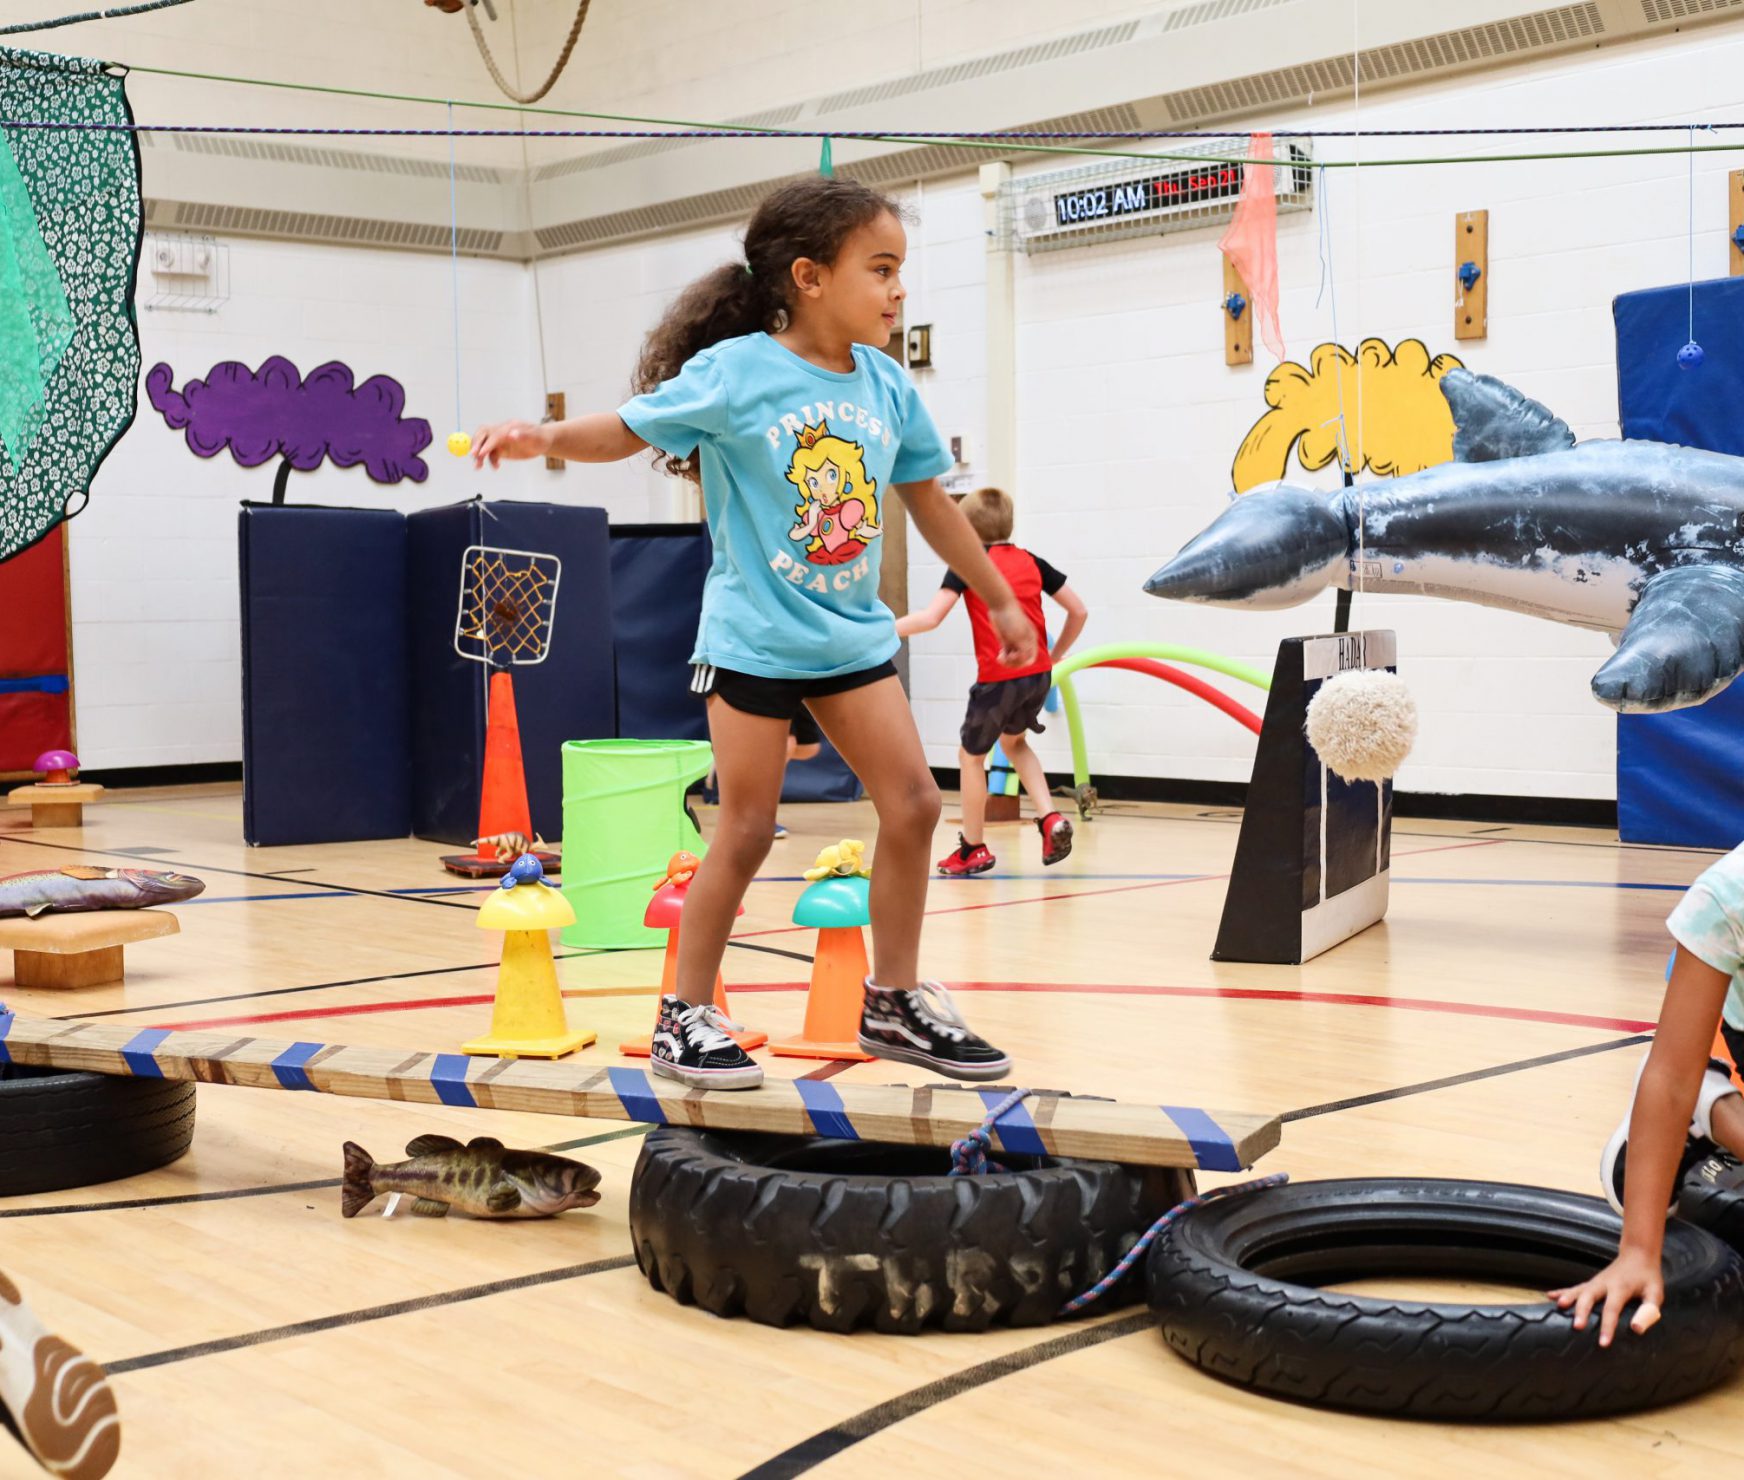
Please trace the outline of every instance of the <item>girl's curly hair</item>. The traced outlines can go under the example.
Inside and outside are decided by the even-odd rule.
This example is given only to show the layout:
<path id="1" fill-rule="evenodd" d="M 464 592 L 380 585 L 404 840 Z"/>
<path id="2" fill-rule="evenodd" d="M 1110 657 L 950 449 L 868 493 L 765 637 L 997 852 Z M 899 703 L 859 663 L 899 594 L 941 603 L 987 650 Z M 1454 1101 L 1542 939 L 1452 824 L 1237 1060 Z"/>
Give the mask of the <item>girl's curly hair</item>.
<path id="1" fill-rule="evenodd" d="M 876 190 L 845 177 L 810 176 L 783 184 L 762 201 L 748 225 L 744 241 L 745 261 L 721 265 L 683 290 L 645 340 L 632 379 L 632 394 L 644 394 L 675 376 L 690 358 L 709 346 L 729 338 L 780 328 L 788 312 L 792 262 L 801 258 L 832 264 L 848 235 L 886 212 L 901 216 L 899 205 Z M 699 482 L 695 459 L 676 458 L 655 450 L 655 462 L 669 472 Z"/>

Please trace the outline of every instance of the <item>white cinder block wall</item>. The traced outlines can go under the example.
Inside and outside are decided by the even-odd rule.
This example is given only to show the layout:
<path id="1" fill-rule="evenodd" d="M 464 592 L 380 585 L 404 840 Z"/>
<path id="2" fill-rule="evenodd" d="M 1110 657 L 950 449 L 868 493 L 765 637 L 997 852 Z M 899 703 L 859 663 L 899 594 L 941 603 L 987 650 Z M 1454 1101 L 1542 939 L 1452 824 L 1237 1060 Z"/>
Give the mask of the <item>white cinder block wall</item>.
<path id="1" fill-rule="evenodd" d="M 227 453 L 200 459 L 150 405 L 142 386 L 137 419 L 100 469 L 88 508 L 69 525 L 79 754 L 87 768 L 166 766 L 240 760 L 240 622 L 237 524 L 240 501 L 269 502 L 278 460 L 244 470 Z M 240 240 L 229 243 L 232 297 L 216 315 L 147 311 L 139 315 L 144 365 L 170 363 L 177 388 L 227 359 L 256 368 L 273 353 L 289 357 L 305 375 L 323 362 L 342 360 L 359 378 L 386 373 L 406 388 L 408 414 L 432 423 L 426 482 L 378 485 L 360 468 L 322 467 L 289 477 L 288 502 L 410 510 L 474 497 L 544 496 L 535 463 L 480 474 L 445 450 L 456 405 L 449 263 L 441 257 Z M 468 427 L 490 415 L 537 414 L 541 403 L 530 278 L 517 264 L 462 260 L 461 407 Z M 142 272 L 143 297 L 151 296 L 150 273 Z"/>
<path id="2" fill-rule="evenodd" d="M 1328 627 L 1332 600 L 1275 615 L 1185 607 L 1143 596 L 1142 579 L 1223 507 L 1234 448 L 1261 411 L 1266 365 L 1222 365 L 1216 229 L 1021 258 L 1017 264 L 1018 538 L 1067 571 L 1092 608 L 1086 643 L 1144 639 L 1207 647 L 1267 668 L 1278 637 Z M 1542 399 L 1586 437 L 1617 434 L 1610 300 L 1619 291 L 1683 280 L 1687 261 L 1685 160 L 1669 157 L 1327 172 L 1317 212 L 1280 218 L 1284 334 L 1295 359 L 1335 337 L 1419 338 Z M 239 755 L 234 519 L 238 499 L 268 497 L 272 471 L 197 460 L 148 408 L 106 465 L 72 539 L 81 750 L 93 767 L 235 759 Z M 620 521 L 690 517 L 690 498 L 642 462 L 553 473 L 528 465 L 482 483 L 441 451 L 453 400 L 446 264 L 436 257 L 234 242 L 232 302 L 215 318 L 142 314 L 146 364 L 168 359 L 180 381 L 222 359 L 289 353 L 305 371 L 326 358 L 396 375 L 437 434 L 428 484 L 384 492 L 359 470 L 294 477 L 292 498 L 409 507 L 486 492 L 602 504 Z M 1358 601 L 1358 623 L 1393 626 L 1423 714 L 1423 738 L 1400 783 L 1413 790 L 1604 797 L 1613 795 L 1614 721 L 1587 696 L 1587 679 L 1608 650 L 1602 637 L 1469 606 L 1397 597 Z M 565 390 L 572 412 L 620 401 L 640 339 L 675 290 L 734 249 L 734 230 L 714 229 L 549 261 L 532 269 L 465 262 L 463 419 L 539 414 L 544 388 Z M 1744 27 L 1723 26 L 1337 103 L 1261 121 L 1322 129 L 1722 118 L 1734 113 Z M 971 472 L 985 463 L 985 240 L 976 180 L 969 174 L 913 188 L 908 322 L 933 324 L 934 366 L 916 377 L 943 431 L 965 437 Z M 1140 675 L 1094 674 L 1081 680 L 1093 768 L 1103 773 L 1239 781 L 1248 775 L 1252 740 L 1218 713 Z M 566 105 L 719 116 L 816 92 L 815 74 L 770 65 L 751 96 L 723 51 L 715 82 L 612 67 L 608 10 Z M 869 76 L 937 64 L 1061 27 L 1055 9 L 1006 5 L 996 26 L 976 0 L 948 7 L 874 7 L 893 44 Z M 961 616 L 913 648 L 914 700 L 930 759 L 950 765 L 972 662 Z M 1490 210 L 1490 338 L 1477 344 L 1452 341 L 1451 218 L 1468 207 Z M 447 30 L 436 62 L 419 45 L 405 59 L 429 77 L 343 77 L 345 84 L 484 96 L 462 35 Z M 1697 276 L 1727 272 L 1725 172 L 1739 160 L 1721 153 L 1696 162 Z M 145 39 L 126 59 L 259 73 L 298 57 L 239 59 L 212 45 L 191 61 L 168 19 L 124 34 Z M 133 89 L 142 114 L 235 112 L 238 93 L 140 75 Z M 1506 151 L 1519 140 L 1320 141 L 1321 159 Z M 287 101 L 269 94 L 250 112 L 387 123 L 390 105 Z M 542 71 L 555 8 L 524 5 L 523 57 Z M 929 598 L 941 569 L 916 539 L 911 550 L 911 603 Z M 767 62 L 788 0 L 767 0 L 770 25 L 733 42 Z M 1052 769 L 1068 766 L 1063 722 L 1038 742 Z M 1082 21 L 1147 7 L 1096 0 Z M 513 145 L 481 145 L 479 157 L 511 164 Z M 581 148 L 547 140 L 533 145 L 534 159 Z M 539 384 L 541 327 L 550 384 Z M 1329 486 L 1333 471 L 1292 478 Z"/>

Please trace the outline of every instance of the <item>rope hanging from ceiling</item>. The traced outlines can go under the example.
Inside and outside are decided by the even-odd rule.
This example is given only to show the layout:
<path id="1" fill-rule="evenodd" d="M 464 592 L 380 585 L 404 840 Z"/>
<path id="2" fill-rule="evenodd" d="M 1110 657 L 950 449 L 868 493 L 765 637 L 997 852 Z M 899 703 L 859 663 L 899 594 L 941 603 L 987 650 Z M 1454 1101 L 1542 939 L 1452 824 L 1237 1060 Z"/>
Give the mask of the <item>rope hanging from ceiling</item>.
<path id="1" fill-rule="evenodd" d="M 591 0 L 579 0 L 574 21 L 554 66 L 543 84 L 530 93 L 522 94 L 509 84 L 495 63 L 473 5 L 466 6 L 466 16 L 481 55 L 493 80 L 505 96 L 518 103 L 529 104 L 536 102 L 548 93 L 564 70 L 579 39 Z"/>

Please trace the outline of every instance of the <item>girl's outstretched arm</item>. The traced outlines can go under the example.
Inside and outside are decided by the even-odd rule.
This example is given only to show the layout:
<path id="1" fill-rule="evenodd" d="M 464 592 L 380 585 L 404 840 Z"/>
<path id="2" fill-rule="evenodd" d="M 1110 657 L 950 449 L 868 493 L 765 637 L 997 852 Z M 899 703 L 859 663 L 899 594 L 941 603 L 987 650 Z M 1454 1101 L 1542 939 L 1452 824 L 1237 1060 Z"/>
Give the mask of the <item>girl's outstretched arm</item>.
<path id="1" fill-rule="evenodd" d="M 1731 978 L 1679 947 L 1654 1040 L 1636 1091 L 1629 1132 L 1623 1232 L 1617 1257 L 1610 1265 L 1582 1284 L 1548 1293 L 1561 1309 L 1575 1307 L 1575 1329 L 1583 1331 L 1594 1308 L 1602 1306 L 1599 1345 L 1609 1346 L 1626 1304 L 1639 1296 L 1641 1304 L 1629 1327 L 1639 1336 L 1659 1320 L 1664 1297 L 1662 1250 L 1667 1211 L 1675 1196 L 1674 1180 Z"/>
<path id="2" fill-rule="evenodd" d="M 558 422 L 535 423 L 510 421 L 483 426 L 474 439 L 473 456 L 475 468 L 482 468 L 487 458 L 494 469 L 502 459 L 523 460 L 538 457 L 555 457 L 582 462 L 610 462 L 626 459 L 650 445 L 630 430 L 616 413 L 596 413 Z"/>
<path id="3" fill-rule="evenodd" d="M 1008 584 L 989 559 L 981 541 L 963 513 L 935 478 L 924 482 L 895 485 L 924 540 L 986 603 L 991 621 L 1002 643 L 999 662 L 1006 667 L 1022 667 L 1035 660 L 1037 643 L 1035 629 L 1018 604 Z"/>

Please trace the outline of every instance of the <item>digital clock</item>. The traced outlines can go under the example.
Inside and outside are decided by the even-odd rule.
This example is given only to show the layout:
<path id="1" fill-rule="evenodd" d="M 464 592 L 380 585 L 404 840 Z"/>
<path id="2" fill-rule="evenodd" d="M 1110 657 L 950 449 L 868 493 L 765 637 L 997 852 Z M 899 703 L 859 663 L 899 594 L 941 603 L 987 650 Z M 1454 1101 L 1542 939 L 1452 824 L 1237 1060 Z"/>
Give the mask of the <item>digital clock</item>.
<path id="1" fill-rule="evenodd" d="M 1143 178 L 1055 193 L 1053 200 L 1055 224 L 1059 227 L 1082 226 L 1152 211 L 1238 196 L 1242 189 L 1243 169 L 1241 162 L 1208 162 L 1204 165 Z"/>

